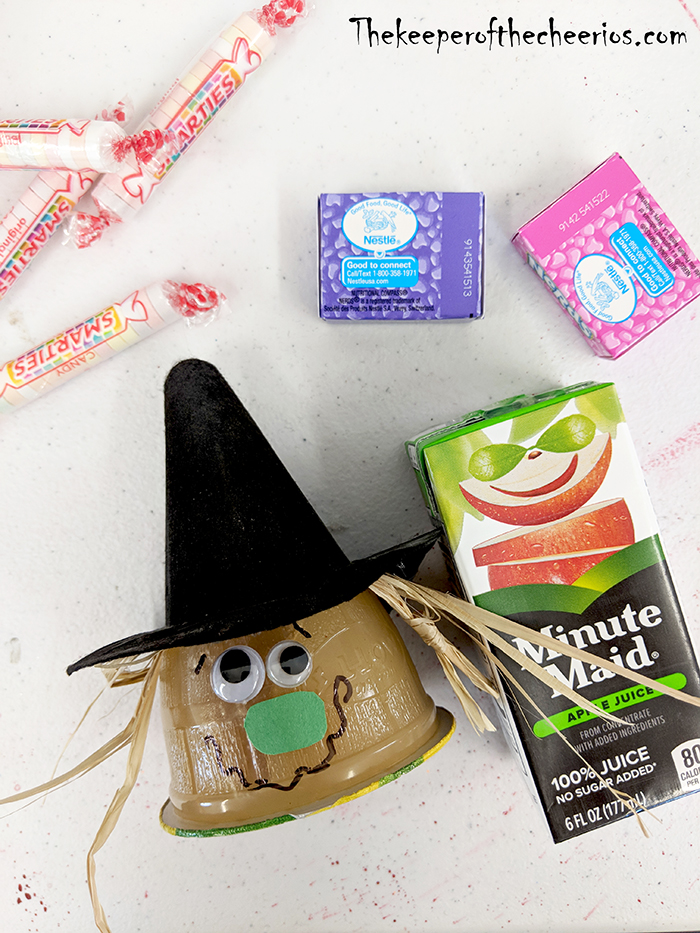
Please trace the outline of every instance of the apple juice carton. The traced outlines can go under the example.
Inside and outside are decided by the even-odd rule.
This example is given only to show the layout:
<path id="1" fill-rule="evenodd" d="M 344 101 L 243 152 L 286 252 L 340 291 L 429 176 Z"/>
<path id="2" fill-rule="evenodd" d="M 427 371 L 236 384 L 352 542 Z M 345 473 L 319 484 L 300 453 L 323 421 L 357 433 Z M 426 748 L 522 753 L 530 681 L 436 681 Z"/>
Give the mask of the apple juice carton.
<path id="1" fill-rule="evenodd" d="M 700 696 L 700 676 L 659 538 L 658 527 L 613 384 L 584 383 L 567 389 L 510 399 L 487 411 L 474 411 L 460 420 L 425 432 L 407 443 L 407 449 L 433 519 L 443 527 L 464 594 L 478 605 L 612 662 L 621 669 L 619 674 L 535 645 L 522 638 L 511 638 L 518 652 L 598 706 L 623 721 L 622 725 L 600 719 L 525 673 L 515 661 L 496 651 L 501 661 L 525 687 L 539 710 L 503 685 L 502 721 L 530 784 L 541 803 L 555 843 L 623 817 L 629 812 L 609 788 L 626 793 L 648 808 L 700 788 L 700 710 L 625 679 L 624 669 L 639 672 L 659 682 Z"/>
<path id="2" fill-rule="evenodd" d="M 474 319 L 483 315 L 484 194 L 479 192 L 449 192 L 427 191 L 377 194 L 321 194 L 318 203 L 319 265 L 319 312 L 322 320 L 375 320 L 400 321 Z"/>
<path id="3" fill-rule="evenodd" d="M 668 318 L 679 311 L 700 293 L 700 264 L 688 245 L 654 198 L 618 153 L 614 154 L 586 177 L 518 230 L 512 242 L 579 328 L 597 355 L 616 359 Z"/>

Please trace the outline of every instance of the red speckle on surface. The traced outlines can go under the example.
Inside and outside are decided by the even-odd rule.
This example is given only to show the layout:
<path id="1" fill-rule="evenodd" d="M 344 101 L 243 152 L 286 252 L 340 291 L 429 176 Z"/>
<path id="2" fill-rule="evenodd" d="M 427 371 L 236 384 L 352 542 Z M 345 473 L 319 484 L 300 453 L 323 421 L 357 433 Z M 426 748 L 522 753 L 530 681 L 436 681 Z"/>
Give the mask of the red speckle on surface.
<path id="1" fill-rule="evenodd" d="M 647 463 L 647 467 L 651 469 L 663 468 L 679 460 L 689 453 L 700 447 L 700 423 L 696 423 L 687 430 L 684 434 L 677 438 L 670 444 L 665 447 L 654 457 Z"/>
<path id="2" fill-rule="evenodd" d="M 696 27 L 700 30 L 700 24 L 684 0 L 679 0 L 682 7 L 688 15 Z"/>

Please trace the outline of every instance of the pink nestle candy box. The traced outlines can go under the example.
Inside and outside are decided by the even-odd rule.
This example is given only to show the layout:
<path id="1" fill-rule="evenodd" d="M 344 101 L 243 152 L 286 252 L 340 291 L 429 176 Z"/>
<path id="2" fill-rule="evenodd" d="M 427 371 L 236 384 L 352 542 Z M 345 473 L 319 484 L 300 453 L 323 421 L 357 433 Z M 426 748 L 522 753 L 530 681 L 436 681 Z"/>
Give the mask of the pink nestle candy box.
<path id="1" fill-rule="evenodd" d="M 688 245 L 650 193 L 617 152 L 521 228 L 513 238 L 513 243 L 579 328 L 598 355 L 616 359 L 667 319 L 680 310 L 700 293 L 700 264 Z"/>

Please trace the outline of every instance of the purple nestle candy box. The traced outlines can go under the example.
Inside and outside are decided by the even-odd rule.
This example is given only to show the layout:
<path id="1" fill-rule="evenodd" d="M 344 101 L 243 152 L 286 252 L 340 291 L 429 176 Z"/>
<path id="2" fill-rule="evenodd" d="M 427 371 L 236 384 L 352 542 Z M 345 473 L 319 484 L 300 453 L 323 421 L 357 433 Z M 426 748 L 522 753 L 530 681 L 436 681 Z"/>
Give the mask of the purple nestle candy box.
<path id="1" fill-rule="evenodd" d="M 680 310 L 700 293 L 700 264 L 687 244 L 653 197 L 619 154 L 614 154 L 576 185 L 518 230 L 512 242 L 579 328 L 597 354 L 604 357 L 617 358 L 667 319 Z"/>
<path id="2" fill-rule="evenodd" d="M 319 291 L 320 317 L 326 320 L 442 320 L 480 318 L 483 312 L 483 257 L 484 197 L 482 193 L 458 193 L 430 191 L 374 194 L 321 194 L 318 208 L 319 240 Z"/>

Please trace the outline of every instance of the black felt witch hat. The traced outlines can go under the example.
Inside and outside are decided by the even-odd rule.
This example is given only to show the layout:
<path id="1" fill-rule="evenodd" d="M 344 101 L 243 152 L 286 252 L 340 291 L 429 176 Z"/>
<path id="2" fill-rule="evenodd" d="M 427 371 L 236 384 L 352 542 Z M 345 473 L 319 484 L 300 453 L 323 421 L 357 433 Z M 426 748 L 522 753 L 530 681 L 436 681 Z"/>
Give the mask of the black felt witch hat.
<path id="1" fill-rule="evenodd" d="M 211 364 L 195 359 L 181 362 L 172 369 L 165 384 L 166 465 L 166 627 L 122 639 L 93 652 L 68 668 L 68 673 L 103 662 L 172 647 L 202 644 L 247 635 L 292 624 L 355 597 L 386 572 L 411 577 L 438 534 L 433 532 L 361 560 L 349 561 L 221 374 Z"/>

